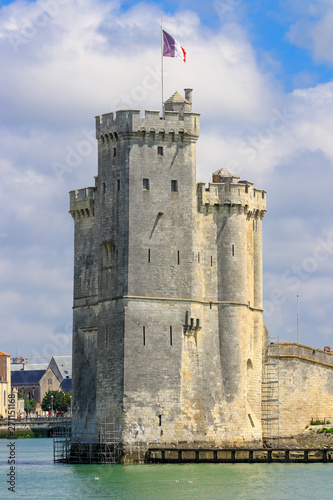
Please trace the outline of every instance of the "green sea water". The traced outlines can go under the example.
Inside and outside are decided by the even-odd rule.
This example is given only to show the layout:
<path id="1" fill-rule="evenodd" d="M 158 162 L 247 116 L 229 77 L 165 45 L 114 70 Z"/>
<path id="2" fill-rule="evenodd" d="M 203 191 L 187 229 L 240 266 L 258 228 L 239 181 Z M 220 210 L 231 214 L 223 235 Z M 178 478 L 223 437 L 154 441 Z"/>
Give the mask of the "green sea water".
<path id="1" fill-rule="evenodd" d="M 333 499 L 333 464 L 169 464 L 157 465 L 153 464 L 139 465 L 79 465 L 53 464 L 53 439 L 16 439 L 15 444 L 15 492 L 8 491 L 7 475 L 10 471 L 8 461 L 9 451 L 8 440 L 0 439 L 0 499 L 71 499 L 153 500 L 168 499 L 176 500 L 217 499 L 271 500 L 316 499 Z"/>

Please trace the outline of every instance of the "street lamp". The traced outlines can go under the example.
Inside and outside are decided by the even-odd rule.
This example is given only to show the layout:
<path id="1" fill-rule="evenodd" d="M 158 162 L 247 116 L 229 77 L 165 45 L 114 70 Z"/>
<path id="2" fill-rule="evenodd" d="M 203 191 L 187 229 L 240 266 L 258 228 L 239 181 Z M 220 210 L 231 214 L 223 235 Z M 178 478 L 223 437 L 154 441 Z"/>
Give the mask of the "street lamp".
<path id="1" fill-rule="evenodd" d="M 53 400 L 54 396 L 52 394 L 51 397 L 51 408 L 52 408 L 51 412 L 51 416 L 53 416 Z"/>
<path id="2" fill-rule="evenodd" d="M 72 395 L 70 395 L 70 415 L 72 418 Z"/>

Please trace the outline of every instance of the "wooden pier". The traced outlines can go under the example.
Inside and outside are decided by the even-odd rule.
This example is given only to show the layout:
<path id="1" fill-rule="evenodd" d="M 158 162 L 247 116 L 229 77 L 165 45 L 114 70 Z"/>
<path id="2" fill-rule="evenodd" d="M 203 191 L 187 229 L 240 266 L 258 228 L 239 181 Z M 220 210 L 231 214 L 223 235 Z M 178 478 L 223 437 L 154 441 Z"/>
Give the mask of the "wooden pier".
<path id="1" fill-rule="evenodd" d="M 276 448 L 272 449 L 264 448 L 257 449 L 243 448 L 198 448 L 188 449 L 166 448 L 149 448 L 147 454 L 147 462 L 152 463 L 319 463 L 333 463 L 333 448 L 327 448 L 323 449 L 315 448 L 298 448 L 294 449 L 288 448 Z"/>

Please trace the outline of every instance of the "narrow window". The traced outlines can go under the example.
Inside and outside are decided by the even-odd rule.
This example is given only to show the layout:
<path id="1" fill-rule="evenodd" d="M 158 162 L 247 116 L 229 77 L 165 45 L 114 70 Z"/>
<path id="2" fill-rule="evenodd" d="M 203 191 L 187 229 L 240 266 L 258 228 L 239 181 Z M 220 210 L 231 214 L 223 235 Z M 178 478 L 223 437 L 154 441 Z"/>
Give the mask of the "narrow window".
<path id="1" fill-rule="evenodd" d="M 159 146 L 157 149 L 157 152 L 158 156 L 163 156 L 163 147 Z"/>
<path id="2" fill-rule="evenodd" d="M 245 193 L 248 193 L 248 185 L 245 185 Z"/>
<path id="3" fill-rule="evenodd" d="M 256 195 L 256 191 L 257 190 L 253 189 L 253 197 L 257 196 Z"/>
<path id="4" fill-rule="evenodd" d="M 146 343 L 146 337 L 145 330 L 145 326 L 143 326 L 143 344 L 145 347 Z"/>
<path id="5" fill-rule="evenodd" d="M 212 302 L 210 302 L 210 309 L 212 309 Z"/>
<path id="6" fill-rule="evenodd" d="M 106 191 L 106 184 L 107 183 L 103 182 L 103 193 L 107 192 Z"/>
<path id="7" fill-rule="evenodd" d="M 178 192 L 178 181 L 176 180 L 171 180 L 171 191 L 174 192 Z"/>
<path id="8" fill-rule="evenodd" d="M 145 178 L 143 180 L 143 190 L 149 190 L 149 179 Z"/>
<path id="9" fill-rule="evenodd" d="M 211 268 L 213 265 L 213 257 L 211 255 Z"/>
<path id="10" fill-rule="evenodd" d="M 265 196 L 264 191 L 262 191 L 262 197 L 264 200 Z"/>
<path id="11" fill-rule="evenodd" d="M 113 157 L 115 158 L 117 154 L 116 149 L 117 148 L 113 148 Z"/>
<path id="12" fill-rule="evenodd" d="M 248 417 L 250 421 L 252 427 L 255 427 L 254 421 L 253 420 L 250 413 L 249 415 L 248 413 Z"/>
<path id="13" fill-rule="evenodd" d="M 236 255 L 235 254 L 235 247 L 233 243 L 232 245 L 232 256 Z"/>
<path id="14" fill-rule="evenodd" d="M 170 344 L 172 347 L 173 343 L 173 339 L 172 334 L 173 336 L 172 327 L 171 325 L 170 328 Z"/>
<path id="15" fill-rule="evenodd" d="M 48 378 L 48 385 L 53 385 L 53 381 L 52 378 Z"/>
<path id="16" fill-rule="evenodd" d="M 117 190 L 120 191 L 120 179 L 118 179 L 117 182 Z"/>
<path id="17" fill-rule="evenodd" d="M 240 196 L 240 189 L 238 189 L 238 196 Z"/>
<path id="18" fill-rule="evenodd" d="M 163 425 L 162 424 L 162 415 L 160 415 L 158 416 L 159 420 L 159 426 Z"/>
<path id="19" fill-rule="evenodd" d="M 151 251 L 152 250 L 148 249 L 148 263 L 152 262 L 151 261 Z"/>
<path id="20" fill-rule="evenodd" d="M 198 251 L 198 263 L 200 263 L 200 254 Z"/>
<path id="21" fill-rule="evenodd" d="M 178 249 L 177 253 L 177 257 L 178 265 L 180 265 L 180 253 Z"/>

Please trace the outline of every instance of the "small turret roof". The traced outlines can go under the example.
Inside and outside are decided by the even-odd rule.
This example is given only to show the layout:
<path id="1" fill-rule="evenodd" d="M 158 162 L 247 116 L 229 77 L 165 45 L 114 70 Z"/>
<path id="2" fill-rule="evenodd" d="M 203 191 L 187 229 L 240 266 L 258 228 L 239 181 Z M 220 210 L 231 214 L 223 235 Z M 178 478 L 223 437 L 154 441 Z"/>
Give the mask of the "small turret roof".
<path id="1" fill-rule="evenodd" d="M 225 168 L 222 168 L 218 170 L 212 175 L 218 175 L 223 178 L 228 178 L 228 177 L 232 178 L 236 178 L 240 179 L 240 177 L 236 174 L 233 173 L 229 170 Z"/>
<path id="2" fill-rule="evenodd" d="M 166 102 L 174 103 L 175 102 L 184 102 L 188 103 L 189 101 L 186 99 L 176 91 Z"/>

